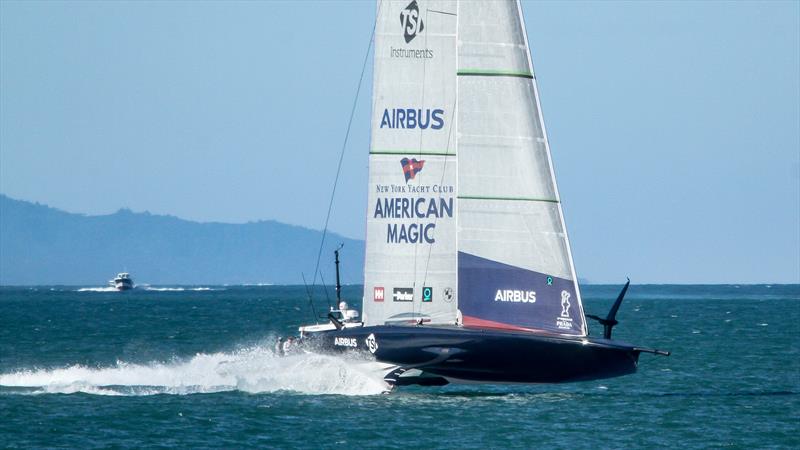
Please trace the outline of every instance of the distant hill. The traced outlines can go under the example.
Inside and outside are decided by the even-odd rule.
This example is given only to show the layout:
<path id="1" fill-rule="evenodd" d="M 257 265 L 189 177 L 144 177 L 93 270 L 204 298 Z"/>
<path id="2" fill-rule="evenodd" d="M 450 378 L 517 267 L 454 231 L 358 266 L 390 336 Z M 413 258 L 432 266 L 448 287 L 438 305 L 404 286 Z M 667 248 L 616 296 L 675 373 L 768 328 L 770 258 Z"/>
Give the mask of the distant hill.
<path id="1" fill-rule="evenodd" d="M 184 220 L 175 217 L 138 213 L 125 209 L 109 215 L 91 216 L 69 213 L 39 204 L 16 200 L 0 194 L 0 285 L 66 284 L 71 285 L 103 285 L 118 272 L 128 270 L 138 284 L 238 284 L 255 283 L 300 284 L 302 272 L 311 283 L 321 237 L 320 231 L 269 221 L 241 224 L 201 223 Z M 339 243 L 344 243 L 342 254 L 342 283 L 361 283 L 363 276 L 364 242 L 328 233 L 321 263 L 325 280 L 329 284 L 334 282 L 333 251 Z"/>

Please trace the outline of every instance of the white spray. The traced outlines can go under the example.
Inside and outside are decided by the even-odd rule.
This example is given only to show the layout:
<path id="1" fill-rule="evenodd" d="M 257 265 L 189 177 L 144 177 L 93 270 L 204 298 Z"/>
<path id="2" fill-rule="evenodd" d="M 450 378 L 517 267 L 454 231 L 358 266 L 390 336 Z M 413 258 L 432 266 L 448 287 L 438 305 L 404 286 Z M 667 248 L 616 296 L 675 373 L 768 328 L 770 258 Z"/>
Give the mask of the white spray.
<path id="1" fill-rule="evenodd" d="M 208 393 L 239 390 L 250 393 L 264 393 L 282 391 L 312 394 L 371 395 L 383 393 L 387 388 L 377 363 L 331 356 L 307 353 L 282 357 L 276 356 L 270 348 L 259 346 L 228 353 L 198 354 L 187 360 L 164 363 L 133 364 L 120 361 L 113 366 L 95 368 L 79 365 L 53 369 L 32 369 L 0 374 L 0 386 L 37 388 L 33 393 L 67 393 L 82 392 L 101 395 L 142 395 Z"/>

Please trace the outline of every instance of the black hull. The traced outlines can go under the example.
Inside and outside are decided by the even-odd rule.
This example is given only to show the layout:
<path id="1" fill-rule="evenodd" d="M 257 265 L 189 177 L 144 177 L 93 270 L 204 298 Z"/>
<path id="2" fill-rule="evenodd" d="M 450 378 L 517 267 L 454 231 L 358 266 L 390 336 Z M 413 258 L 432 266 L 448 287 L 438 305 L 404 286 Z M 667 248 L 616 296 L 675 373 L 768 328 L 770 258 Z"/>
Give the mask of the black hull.
<path id="1" fill-rule="evenodd" d="M 636 371 L 640 352 L 646 350 L 623 343 L 604 339 L 490 330 L 478 330 L 455 327 L 436 327 L 375 326 L 327 331 L 308 336 L 307 345 L 322 351 L 347 352 L 360 352 L 380 362 L 398 366 L 399 370 L 395 375 L 386 375 L 390 383 L 407 369 L 418 369 L 428 375 L 436 375 L 450 381 L 488 383 L 554 383 L 593 380 L 632 374 Z M 423 380 L 404 384 L 424 384 Z"/>

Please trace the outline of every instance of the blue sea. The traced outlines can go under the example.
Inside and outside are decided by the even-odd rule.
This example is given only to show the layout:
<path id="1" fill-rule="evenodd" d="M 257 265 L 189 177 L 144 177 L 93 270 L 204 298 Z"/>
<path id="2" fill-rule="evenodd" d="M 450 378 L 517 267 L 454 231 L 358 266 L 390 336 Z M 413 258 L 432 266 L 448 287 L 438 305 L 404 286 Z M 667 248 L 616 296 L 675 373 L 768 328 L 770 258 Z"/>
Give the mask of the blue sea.
<path id="1" fill-rule="evenodd" d="M 669 357 L 642 354 L 638 373 L 615 379 L 557 385 L 452 385 L 434 388 L 406 387 L 384 396 L 380 378 L 349 361 L 321 355 L 305 354 L 279 358 L 272 353 L 276 337 L 294 333 L 298 325 L 314 320 L 303 286 L 222 286 L 144 287 L 128 292 L 113 292 L 101 287 L 0 287 L 0 448 L 201 447 L 330 448 L 334 447 L 419 448 L 629 448 L 668 447 L 800 448 L 800 285 L 633 285 L 621 310 L 614 338 L 673 352 Z M 584 286 L 586 312 L 604 316 L 621 286 Z M 360 286 L 346 286 L 343 294 L 350 299 L 361 298 Z M 327 302 L 320 291 L 316 301 L 320 308 Z M 602 333 L 593 323 L 592 334 Z"/>

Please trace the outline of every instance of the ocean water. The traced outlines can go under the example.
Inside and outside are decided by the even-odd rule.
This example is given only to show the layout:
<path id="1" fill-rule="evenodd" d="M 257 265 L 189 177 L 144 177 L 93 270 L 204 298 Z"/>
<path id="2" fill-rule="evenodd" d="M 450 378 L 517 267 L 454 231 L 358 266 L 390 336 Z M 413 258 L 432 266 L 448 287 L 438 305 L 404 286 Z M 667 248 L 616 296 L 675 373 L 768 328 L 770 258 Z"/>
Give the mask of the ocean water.
<path id="1" fill-rule="evenodd" d="M 453 385 L 434 388 L 406 387 L 384 396 L 382 380 L 355 362 L 320 355 L 275 356 L 271 350 L 276 337 L 293 333 L 297 325 L 313 320 L 303 286 L 258 286 L 148 287 L 122 293 L 94 287 L 0 288 L 0 447 L 94 448 L 99 447 L 212 447 L 323 448 L 345 446 L 392 448 L 610 448 L 671 446 L 675 447 L 800 448 L 800 285 L 710 286 L 633 285 L 621 310 L 614 338 L 673 352 L 669 358 L 644 354 L 637 374 L 614 379 L 559 385 Z M 586 312 L 604 316 L 621 286 L 585 286 L 584 290 Z M 345 298 L 360 298 L 360 286 L 344 287 Z M 318 294 L 317 306 L 325 305 L 325 297 Z M 593 324 L 592 335 L 602 331 Z"/>

